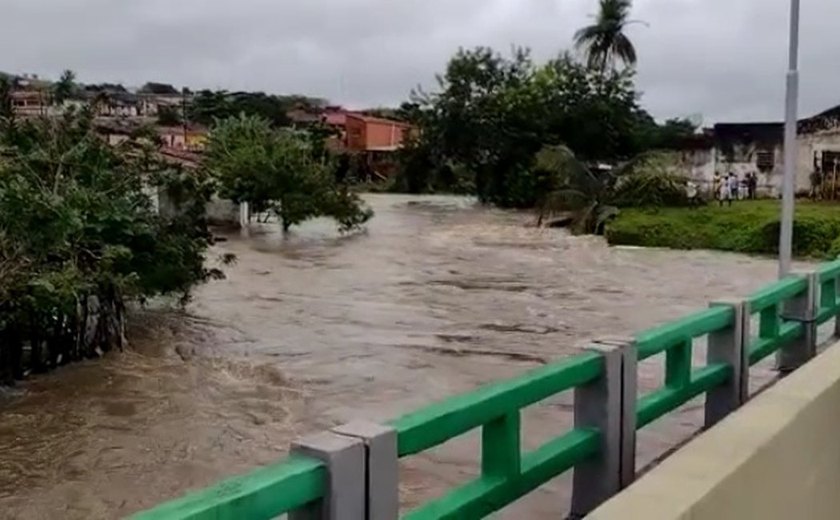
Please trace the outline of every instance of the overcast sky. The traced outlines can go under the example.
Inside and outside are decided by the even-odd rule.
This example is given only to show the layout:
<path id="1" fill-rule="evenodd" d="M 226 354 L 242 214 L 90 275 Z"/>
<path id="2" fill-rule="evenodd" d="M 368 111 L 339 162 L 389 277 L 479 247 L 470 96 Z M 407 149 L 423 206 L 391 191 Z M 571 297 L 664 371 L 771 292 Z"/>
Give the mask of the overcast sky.
<path id="1" fill-rule="evenodd" d="M 0 71 L 32 72 L 55 78 L 64 67 L 74 69 L 82 82 L 116 81 L 135 86 L 152 79 L 181 86 L 257 90 L 315 95 L 355 107 L 399 104 L 416 84 L 433 86 L 435 75 L 459 46 L 487 45 L 506 51 L 514 44 L 530 47 L 540 61 L 570 47 L 574 30 L 591 21 L 590 15 L 596 11 L 597 0 L 235 0 L 0 0 Z M 644 106 L 658 118 L 702 115 L 707 125 L 716 121 L 779 120 L 783 115 L 789 0 L 636 0 L 632 17 L 648 22 L 628 29 L 639 53 L 638 80 Z M 809 0 L 803 1 L 801 114 L 809 115 L 840 103 L 840 2 L 836 0 Z"/>

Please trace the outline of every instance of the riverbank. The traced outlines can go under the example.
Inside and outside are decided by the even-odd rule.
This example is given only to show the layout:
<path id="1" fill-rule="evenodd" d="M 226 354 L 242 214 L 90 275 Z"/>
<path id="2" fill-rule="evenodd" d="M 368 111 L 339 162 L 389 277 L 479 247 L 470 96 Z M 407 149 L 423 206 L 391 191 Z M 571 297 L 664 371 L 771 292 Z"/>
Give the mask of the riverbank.
<path id="1" fill-rule="evenodd" d="M 778 248 L 780 202 L 776 200 L 759 200 L 755 201 L 738 201 L 730 207 L 721 207 L 715 204 L 695 209 L 685 208 L 623 209 L 620 214 L 606 229 L 606 239 L 612 245 L 625 245 L 679 249 L 704 249 L 756 254 L 777 254 Z M 793 249 L 796 256 L 802 258 L 821 258 L 836 257 L 840 252 L 840 204 L 804 201 L 797 201 Z"/>

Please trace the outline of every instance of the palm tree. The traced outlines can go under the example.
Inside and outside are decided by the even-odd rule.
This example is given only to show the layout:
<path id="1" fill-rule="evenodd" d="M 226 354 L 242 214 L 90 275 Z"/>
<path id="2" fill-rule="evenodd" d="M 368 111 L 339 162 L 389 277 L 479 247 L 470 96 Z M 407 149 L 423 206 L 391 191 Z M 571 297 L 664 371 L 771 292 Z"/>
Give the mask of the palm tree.
<path id="1" fill-rule="evenodd" d="M 632 0 L 599 0 L 599 11 L 594 24 L 582 28 L 576 32 L 574 39 L 576 48 L 583 51 L 586 55 L 588 66 L 596 70 L 605 71 L 608 66 L 614 66 L 618 60 L 632 67 L 637 61 L 637 54 L 634 46 L 624 31 L 629 24 L 642 22 L 628 19 L 632 5 Z"/>
<path id="2" fill-rule="evenodd" d="M 545 147 L 535 156 L 535 168 L 544 180 L 542 194 L 536 205 L 538 227 L 558 217 L 575 233 L 588 234 L 602 234 L 606 223 L 617 215 L 619 205 L 644 205 L 645 197 L 635 197 L 638 185 L 646 186 L 652 192 L 663 190 L 669 193 L 684 193 L 684 180 L 662 169 L 646 174 L 644 166 L 650 166 L 656 152 L 646 152 L 638 155 L 613 167 L 591 165 L 579 160 L 569 148 L 563 145 Z M 628 197 L 638 199 L 628 201 Z"/>

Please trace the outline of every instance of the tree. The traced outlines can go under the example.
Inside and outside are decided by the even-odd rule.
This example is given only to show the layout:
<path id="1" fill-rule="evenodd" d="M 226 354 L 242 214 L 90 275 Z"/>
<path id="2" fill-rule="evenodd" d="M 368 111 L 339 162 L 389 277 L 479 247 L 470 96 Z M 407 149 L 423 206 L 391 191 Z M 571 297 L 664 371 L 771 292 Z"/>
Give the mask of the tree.
<path id="1" fill-rule="evenodd" d="M 7 120 L 14 117 L 14 110 L 12 96 L 12 85 L 10 80 L 6 77 L 0 77 L 0 120 L 6 119 Z"/>
<path id="2" fill-rule="evenodd" d="M 276 128 L 289 126 L 291 122 L 287 114 L 295 102 L 290 98 L 265 94 L 261 92 L 235 92 L 202 90 L 193 97 L 188 108 L 189 120 L 209 126 L 217 120 L 225 119 L 243 114 L 247 116 L 257 116 L 267 120 Z"/>
<path id="3" fill-rule="evenodd" d="M 686 181 L 669 170 L 668 157 L 654 153 L 644 153 L 610 168 L 591 166 L 577 159 L 572 151 L 566 146 L 546 146 L 536 155 L 535 168 L 541 181 L 540 190 L 542 194 L 537 204 L 538 226 L 554 216 L 563 215 L 570 216 L 570 228 L 577 233 L 602 234 L 606 222 L 617 215 L 620 207 L 632 207 L 674 205 L 688 205 L 688 200 L 685 188 Z"/>
<path id="4" fill-rule="evenodd" d="M 255 212 L 270 212 L 277 216 L 285 233 L 294 225 L 319 216 L 329 216 L 338 221 L 341 233 L 357 229 L 372 217 L 372 211 L 364 207 L 358 196 L 336 183 L 332 164 L 316 151 L 306 133 L 287 129 L 274 130 L 268 120 L 252 116 L 241 115 L 218 122 L 211 133 L 205 155 L 204 167 L 217 178 L 221 188 L 220 195 L 238 202 L 247 202 Z"/>
<path id="5" fill-rule="evenodd" d="M 180 93 L 173 85 L 164 83 L 152 82 L 147 82 L 139 91 L 140 93 L 160 95 L 168 95 L 170 96 L 179 95 Z"/>
<path id="6" fill-rule="evenodd" d="M 177 126 L 183 123 L 181 116 L 177 109 L 169 106 L 161 105 L 158 109 L 158 124 L 164 126 Z"/>
<path id="7" fill-rule="evenodd" d="M 637 58 L 635 47 L 625 33 L 626 27 L 635 21 L 629 20 L 632 0 L 599 0 L 599 10 L 594 24 L 584 27 L 577 31 L 574 37 L 575 45 L 579 50 L 583 50 L 586 56 L 589 67 L 599 71 L 604 71 L 620 62 L 630 66 L 635 65 Z"/>
<path id="8" fill-rule="evenodd" d="M 212 240 L 203 219 L 203 208 L 212 191 L 209 183 L 194 174 L 187 175 L 155 160 L 154 150 L 137 142 L 127 142 L 112 148 L 93 132 L 93 113 L 89 108 L 79 111 L 69 111 L 58 117 L 26 120 L 12 124 L 0 120 L 0 256 L 0 378 L 5 380 L 22 378 L 26 370 L 42 371 L 75 359 L 94 356 L 124 344 L 126 303 L 172 293 L 186 300 L 194 285 L 221 275 L 220 271 L 205 266 L 205 253 Z M 158 213 L 148 192 L 178 193 L 177 210 L 165 216 Z"/>
<path id="9" fill-rule="evenodd" d="M 638 106 L 638 95 L 633 86 L 633 70 L 596 72 L 566 54 L 541 66 L 534 65 L 525 49 L 517 49 L 509 59 L 484 47 L 469 51 L 461 50 L 451 59 L 444 75 L 438 78 L 439 90 L 433 93 L 414 93 L 413 105 L 408 105 L 413 123 L 419 127 L 418 138 L 403 150 L 397 185 L 409 190 L 463 189 L 471 186 L 482 201 L 506 207 L 531 207 L 538 201 L 541 181 L 534 172 L 535 155 L 546 145 L 564 144 L 585 162 L 616 162 L 632 157 L 645 149 L 650 125 L 656 126 L 652 118 Z"/>
<path id="10" fill-rule="evenodd" d="M 53 103 L 59 105 L 63 104 L 66 100 L 71 98 L 75 93 L 77 89 L 75 82 L 76 77 L 74 72 L 70 70 L 65 70 L 58 81 L 53 85 L 52 92 L 52 99 Z"/>

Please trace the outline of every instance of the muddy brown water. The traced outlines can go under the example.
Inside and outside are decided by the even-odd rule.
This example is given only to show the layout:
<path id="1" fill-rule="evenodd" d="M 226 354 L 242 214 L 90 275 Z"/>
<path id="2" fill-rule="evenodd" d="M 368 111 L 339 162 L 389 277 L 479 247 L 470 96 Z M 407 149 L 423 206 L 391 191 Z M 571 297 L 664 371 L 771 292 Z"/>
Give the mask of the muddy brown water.
<path id="1" fill-rule="evenodd" d="M 773 279 L 776 267 L 773 260 L 718 253 L 612 248 L 596 237 L 571 237 L 562 231 L 529 228 L 530 215 L 483 208 L 464 198 L 372 195 L 367 198 L 377 213 L 366 234 L 340 238 L 328 222 L 311 222 L 286 239 L 271 225 L 257 225 L 248 239 L 232 233 L 212 253 L 235 253 L 239 262 L 227 269 L 228 279 L 201 287 L 185 312 L 159 305 L 132 315 L 131 350 L 72 366 L 23 384 L 0 399 L 0 518 L 59 519 L 119 518 L 220 479 L 281 459 L 293 437 L 356 418 L 384 421 L 428 403 L 578 352 L 589 340 L 606 335 L 625 335 L 698 309 L 720 296 L 745 294 Z M 409 508 L 471 478 L 477 473 L 479 445 L 473 434 L 402 462 L 400 487 L 403 506 Z M 698 429 L 701 403 L 693 403 L 641 432 L 639 463 L 648 462 Z M 532 448 L 569 428 L 571 395 L 562 395 L 524 412 L 523 448 Z M 571 479 L 564 475 L 501 513 L 503 518 L 558 518 L 567 508 Z M 661 364 L 647 364 L 642 369 L 642 386 L 649 390 L 661 381 Z M 758 380 L 768 380 L 773 372 L 759 368 Z"/>

